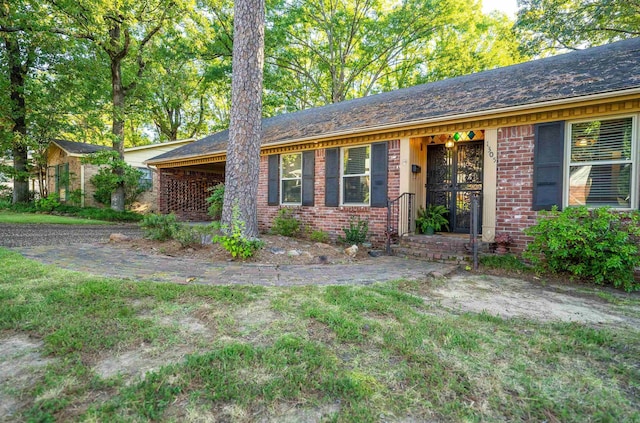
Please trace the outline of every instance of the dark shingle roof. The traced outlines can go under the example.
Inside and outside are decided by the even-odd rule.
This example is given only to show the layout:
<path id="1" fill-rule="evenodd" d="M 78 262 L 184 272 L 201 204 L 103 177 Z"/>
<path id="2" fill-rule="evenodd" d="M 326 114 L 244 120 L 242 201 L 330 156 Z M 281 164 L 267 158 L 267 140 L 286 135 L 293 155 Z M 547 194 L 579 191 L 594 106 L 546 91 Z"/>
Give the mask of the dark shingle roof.
<path id="1" fill-rule="evenodd" d="M 97 152 L 103 150 L 108 149 L 109 147 L 72 141 L 56 139 L 51 142 L 54 143 L 64 150 L 70 154 L 88 154 Z"/>
<path id="2" fill-rule="evenodd" d="M 444 80 L 297 112 L 263 119 L 263 144 L 267 144 L 321 137 L 347 131 L 357 132 L 385 125 L 401 124 L 425 120 L 559 100 L 566 100 L 595 94 L 640 88 L 640 37 L 614 43 L 478 73 Z M 159 162 L 220 152 L 226 149 L 228 134 L 226 130 L 208 136 L 193 143 L 155 157 L 149 162 Z"/>

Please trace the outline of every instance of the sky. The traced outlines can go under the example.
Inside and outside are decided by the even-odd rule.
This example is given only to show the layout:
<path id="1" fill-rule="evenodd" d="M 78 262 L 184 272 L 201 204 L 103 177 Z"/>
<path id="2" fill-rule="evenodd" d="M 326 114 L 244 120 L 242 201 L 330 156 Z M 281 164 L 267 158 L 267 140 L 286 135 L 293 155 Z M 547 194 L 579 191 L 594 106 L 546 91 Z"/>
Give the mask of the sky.
<path id="1" fill-rule="evenodd" d="M 483 12 L 487 13 L 495 9 L 496 9 L 505 13 L 511 18 L 515 18 L 517 10 L 517 0 L 482 0 L 483 7 L 482 8 Z"/>

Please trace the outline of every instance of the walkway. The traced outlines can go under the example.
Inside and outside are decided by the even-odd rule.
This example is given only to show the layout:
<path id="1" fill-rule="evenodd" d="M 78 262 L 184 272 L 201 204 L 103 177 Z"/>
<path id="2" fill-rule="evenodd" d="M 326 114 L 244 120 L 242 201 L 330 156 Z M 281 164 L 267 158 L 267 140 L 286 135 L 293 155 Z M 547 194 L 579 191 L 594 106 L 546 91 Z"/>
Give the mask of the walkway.
<path id="1" fill-rule="evenodd" d="M 395 257 L 382 256 L 365 262 L 340 265 L 267 265 L 248 263 L 226 262 L 208 262 L 201 260 L 178 258 L 167 256 L 146 254 L 142 252 L 113 247 L 104 243 L 81 243 L 77 244 L 45 245 L 14 248 L 26 257 L 43 263 L 52 264 L 65 269 L 81 271 L 102 276 L 111 276 L 130 279 L 185 283 L 216 284 L 252 284 L 268 286 L 328 285 L 337 284 L 368 284 L 399 279 L 414 280 L 423 280 L 434 272 L 446 274 L 454 270 L 456 266 Z"/>

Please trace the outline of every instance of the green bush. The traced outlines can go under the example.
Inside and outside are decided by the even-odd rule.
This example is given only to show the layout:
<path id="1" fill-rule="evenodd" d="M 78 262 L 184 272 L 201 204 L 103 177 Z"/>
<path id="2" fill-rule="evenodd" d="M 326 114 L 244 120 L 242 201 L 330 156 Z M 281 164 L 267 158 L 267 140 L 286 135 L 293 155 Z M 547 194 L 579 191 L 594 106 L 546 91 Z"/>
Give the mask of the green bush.
<path id="1" fill-rule="evenodd" d="M 299 234 L 300 228 L 300 221 L 294 216 L 292 211 L 288 209 L 280 209 L 277 216 L 274 218 L 272 227 L 271 232 L 275 234 L 289 237 L 293 237 Z"/>
<path id="2" fill-rule="evenodd" d="M 47 212 L 52 212 L 56 208 L 60 206 L 61 204 L 59 197 L 57 193 L 53 193 L 44 198 L 39 199 L 35 203 L 37 210 Z"/>
<path id="3" fill-rule="evenodd" d="M 101 166 L 97 174 L 91 177 L 90 181 L 96 190 L 93 196 L 95 200 L 102 204 L 109 206 L 111 203 L 111 196 L 117 187 L 119 183 L 123 182 L 125 190 L 125 206 L 133 204 L 141 193 L 145 191 L 148 187 L 140 184 L 140 179 L 143 173 L 125 162 L 119 157 L 118 153 L 112 150 L 104 150 L 97 153 L 93 153 L 82 161 Z M 120 176 L 113 172 L 116 170 L 122 170 L 122 175 Z"/>
<path id="4" fill-rule="evenodd" d="M 360 244 L 366 241 L 368 234 L 368 221 L 352 216 L 350 219 L 349 228 L 343 228 L 344 234 L 345 232 L 345 237 L 338 237 L 338 241 L 351 245 L 356 244 Z"/>
<path id="5" fill-rule="evenodd" d="M 7 207 L 9 210 L 20 213 L 31 213 L 40 212 L 40 211 L 37 207 L 35 202 L 30 202 L 32 203 L 23 203 L 9 204 Z"/>
<path id="6" fill-rule="evenodd" d="M 109 208 L 79 207 L 77 207 L 75 211 L 67 213 L 79 217 L 97 220 L 120 222 L 138 222 L 143 219 L 143 215 L 130 211 L 116 211 Z M 56 211 L 58 211 L 62 208 L 57 208 Z"/>
<path id="7" fill-rule="evenodd" d="M 179 242 L 183 248 L 185 247 L 189 247 L 201 244 L 201 232 L 196 228 L 192 226 L 179 224 L 177 228 L 172 232 L 172 238 Z"/>
<path id="8" fill-rule="evenodd" d="M 68 192 L 68 196 L 67 201 L 70 205 L 79 206 L 82 204 L 82 199 L 84 195 L 82 191 L 82 189 L 78 188 L 78 189 Z"/>
<path id="9" fill-rule="evenodd" d="M 330 240 L 329 234 L 323 231 L 319 230 L 313 230 L 309 236 L 310 240 L 315 242 L 328 243 Z"/>
<path id="10" fill-rule="evenodd" d="M 218 183 L 220 184 L 208 189 L 212 193 L 206 200 L 209 205 L 208 210 L 208 214 L 215 220 L 220 220 L 223 208 L 223 204 L 225 189 L 225 185 L 222 183 Z"/>
<path id="11" fill-rule="evenodd" d="M 178 223 L 175 215 L 172 213 L 167 215 L 157 214 L 151 214 L 145 215 L 140 225 L 146 238 L 154 240 L 163 241 L 173 238 L 175 233 L 179 230 L 180 224 Z"/>
<path id="12" fill-rule="evenodd" d="M 247 239 L 244 235 L 245 222 L 239 219 L 240 212 L 239 208 L 236 204 L 232 210 L 232 223 L 230 228 L 226 225 L 221 225 L 221 230 L 223 234 L 214 237 L 213 241 L 220 244 L 230 253 L 233 258 L 239 257 L 245 259 L 252 257 L 263 245 L 263 242 L 257 239 Z"/>
<path id="13" fill-rule="evenodd" d="M 585 207 L 572 207 L 559 212 L 555 209 L 549 212 L 543 212 L 537 224 L 525 230 L 525 234 L 533 237 L 533 242 L 529 243 L 523 257 L 531 261 L 538 270 L 556 273 L 568 273 L 573 276 L 592 281 L 597 284 L 611 284 L 629 291 L 640 289 L 640 284 L 634 281 L 633 271 L 640 265 L 638 241 L 640 237 L 640 215 L 637 211 L 631 212 L 617 212 L 605 207 L 590 210 Z"/>
<path id="14" fill-rule="evenodd" d="M 1 206 L 4 208 L 6 204 L 11 204 L 13 200 L 13 189 L 10 187 L 2 185 L 0 185 L 0 204 L 4 206 Z"/>

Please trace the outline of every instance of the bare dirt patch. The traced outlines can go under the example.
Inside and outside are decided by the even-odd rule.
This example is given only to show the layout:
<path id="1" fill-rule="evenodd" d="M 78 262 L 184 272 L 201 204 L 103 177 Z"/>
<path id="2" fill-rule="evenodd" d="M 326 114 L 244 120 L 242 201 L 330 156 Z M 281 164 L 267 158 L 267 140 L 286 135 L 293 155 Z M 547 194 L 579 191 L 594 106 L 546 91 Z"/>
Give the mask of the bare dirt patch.
<path id="1" fill-rule="evenodd" d="M 25 335 L 13 335 L 0 340 L 0 382 L 0 421 L 14 421 L 15 415 L 29 402 L 25 400 L 23 392 L 33 386 L 42 375 L 45 366 L 53 361 L 44 357 L 41 352 L 43 346 L 41 341 L 34 340 Z"/>
<path id="2" fill-rule="evenodd" d="M 345 246 L 314 242 L 302 239 L 273 235 L 264 234 L 259 238 L 266 244 L 251 258 L 245 262 L 273 265 L 329 264 L 342 264 L 365 261 L 371 258 L 368 253 L 369 249 L 359 248 L 355 257 L 351 257 L 345 253 Z M 230 260 L 230 255 L 220 244 L 198 245 L 183 247 L 178 241 L 172 240 L 162 242 L 139 238 L 118 242 L 112 242 L 111 244 L 119 247 L 153 254 L 204 260 L 211 262 L 222 262 Z"/>
<path id="3" fill-rule="evenodd" d="M 140 317 L 157 320 L 161 324 L 168 327 L 176 325 L 180 328 L 181 336 L 184 341 L 177 345 L 159 345 L 143 343 L 136 348 L 119 352 L 111 352 L 98 357 L 92 369 L 103 378 L 109 378 L 119 376 L 128 384 L 143 379 L 147 373 L 159 370 L 163 366 L 183 361 L 186 355 L 199 352 L 199 343 L 211 341 L 217 336 L 217 330 L 205 321 L 196 316 L 184 315 L 179 316 L 163 315 L 159 316 L 146 310 Z"/>
<path id="4" fill-rule="evenodd" d="M 594 288 L 567 283 L 562 285 L 558 284 L 547 285 L 503 276 L 481 275 L 466 273 L 459 273 L 450 276 L 446 281 L 429 289 L 430 300 L 436 299 L 445 307 L 462 311 L 483 312 L 504 317 L 519 317 L 543 321 L 572 321 L 595 325 L 600 324 L 640 328 L 640 297 L 636 294 L 628 294 L 603 288 Z"/>

